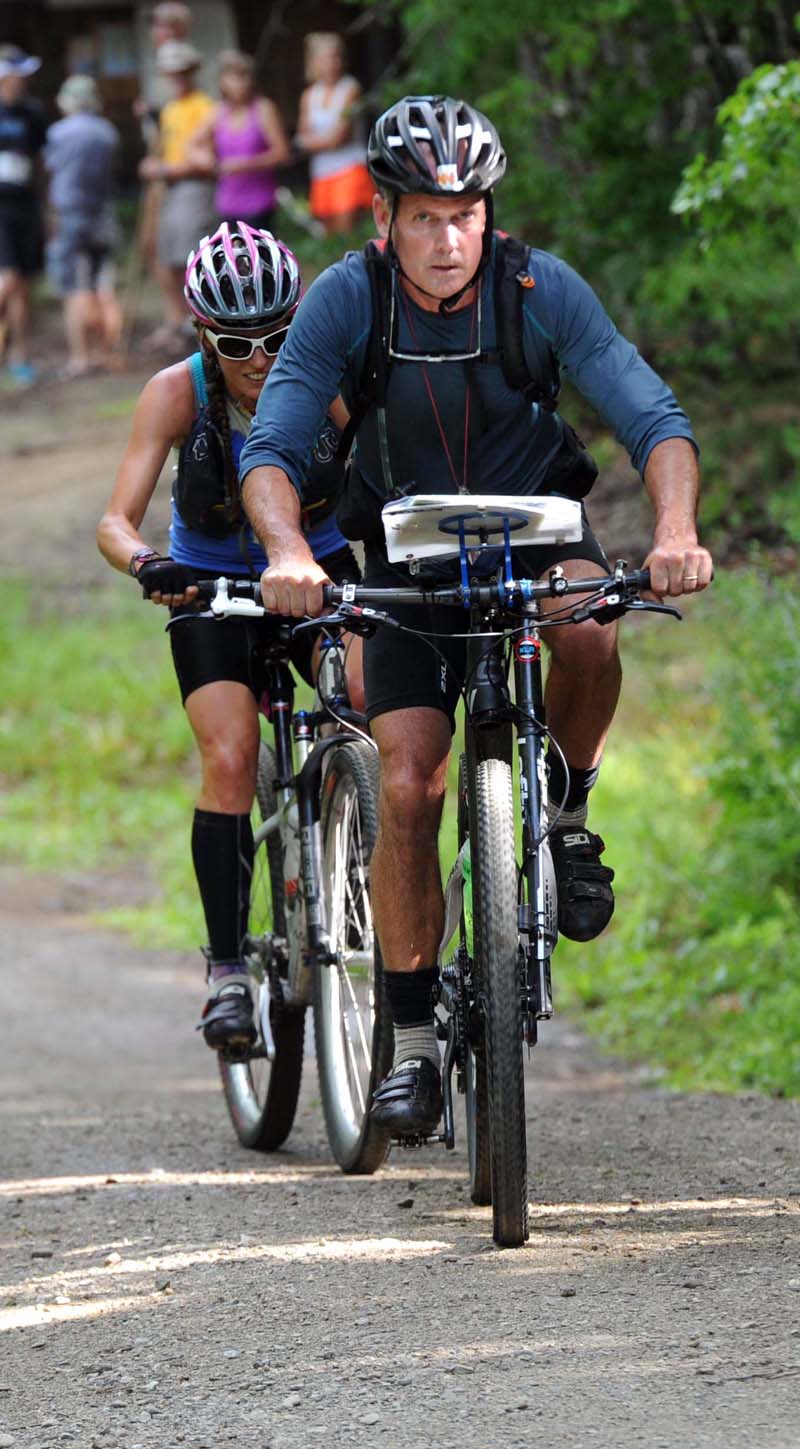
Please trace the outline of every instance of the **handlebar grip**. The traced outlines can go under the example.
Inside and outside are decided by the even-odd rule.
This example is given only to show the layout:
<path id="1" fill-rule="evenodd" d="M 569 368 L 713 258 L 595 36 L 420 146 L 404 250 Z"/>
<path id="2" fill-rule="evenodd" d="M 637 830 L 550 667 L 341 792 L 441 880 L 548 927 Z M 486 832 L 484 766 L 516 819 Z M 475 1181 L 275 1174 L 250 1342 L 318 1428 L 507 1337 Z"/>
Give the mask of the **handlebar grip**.
<path id="1" fill-rule="evenodd" d="M 635 589 L 643 591 L 650 591 L 651 583 L 651 577 L 649 568 L 634 571 L 634 572 L 626 577 Z"/>

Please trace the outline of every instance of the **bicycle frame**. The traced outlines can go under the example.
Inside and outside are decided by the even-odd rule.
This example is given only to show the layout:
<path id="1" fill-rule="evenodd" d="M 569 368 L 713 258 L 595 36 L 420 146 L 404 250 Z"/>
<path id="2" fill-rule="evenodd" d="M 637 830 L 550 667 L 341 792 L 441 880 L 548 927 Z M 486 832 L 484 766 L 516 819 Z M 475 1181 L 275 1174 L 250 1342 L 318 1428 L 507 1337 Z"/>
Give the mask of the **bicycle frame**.
<path id="1" fill-rule="evenodd" d="M 326 738 L 319 738 L 319 729 L 333 718 L 323 703 L 313 711 L 293 711 L 294 684 L 286 663 L 272 659 L 267 664 L 266 679 L 277 769 L 278 809 L 255 830 L 254 841 L 256 847 L 276 833 L 280 835 L 283 851 L 287 905 L 291 913 L 287 925 L 288 973 L 282 987 L 287 1004 L 299 1006 L 311 1003 L 313 971 L 315 964 L 329 965 L 336 960 L 331 951 L 322 884 L 321 783 L 328 750 L 341 744 L 348 731 L 339 731 Z M 295 863 L 299 867 L 297 876 L 292 874 Z"/>

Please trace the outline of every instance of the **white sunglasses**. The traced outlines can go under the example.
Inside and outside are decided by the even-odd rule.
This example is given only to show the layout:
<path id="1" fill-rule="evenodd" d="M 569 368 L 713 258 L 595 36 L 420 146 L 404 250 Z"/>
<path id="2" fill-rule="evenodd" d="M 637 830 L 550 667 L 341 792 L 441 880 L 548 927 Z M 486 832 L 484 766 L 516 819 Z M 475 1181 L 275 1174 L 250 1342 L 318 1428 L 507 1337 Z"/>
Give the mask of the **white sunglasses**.
<path id="1" fill-rule="evenodd" d="M 204 329 L 204 334 L 218 355 L 228 360 L 244 361 L 250 359 L 257 348 L 261 348 L 267 356 L 276 356 L 288 332 L 290 323 L 280 328 L 256 338 L 247 337 L 237 334 L 216 333 L 207 328 Z"/>

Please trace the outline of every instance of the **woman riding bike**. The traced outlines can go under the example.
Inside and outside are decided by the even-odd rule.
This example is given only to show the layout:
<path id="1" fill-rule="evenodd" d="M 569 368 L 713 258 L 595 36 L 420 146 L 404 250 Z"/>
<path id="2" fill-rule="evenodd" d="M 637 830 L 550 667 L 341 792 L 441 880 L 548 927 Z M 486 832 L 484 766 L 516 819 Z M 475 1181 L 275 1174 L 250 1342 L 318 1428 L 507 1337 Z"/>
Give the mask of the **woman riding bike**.
<path id="1" fill-rule="evenodd" d="M 192 827 L 192 855 L 209 936 L 207 955 L 209 994 L 200 1023 L 208 1046 L 217 1049 L 251 1044 L 256 1038 L 249 979 L 240 954 L 247 926 L 253 845 L 250 815 L 255 792 L 263 688 L 258 643 L 263 620 L 203 618 L 195 580 L 209 576 L 258 577 L 267 560 L 241 509 L 236 468 L 262 388 L 301 298 L 301 279 L 296 257 L 269 233 L 240 222 L 203 239 L 186 266 L 185 296 L 194 320 L 201 351 L 153 376 L 142 392 L 110 502 L 98 528 L 98 546 L 110 564 L 137 579 L 146 597 L 172 609 L 170 636 L 174 664 L 185 708 L 201 756 L 202 782 Z M 337 398 L 322 426 L 309 467 L 305 529 L 316 560 L 336 582 L 359 581 L 359 565 L 337 526 L 333 512 L 344 474 L 336 450 L 349 414 Z M 179 449 L 167 558 L 147 546 L 139 529 L 171 448 Z M 348 648 L 347 673 L 352 705 L 362 708 L 360 639 Z M 293 663 L 307 681 L 314 676 L 317 649 L 307 632 L 293 651 Z"/>

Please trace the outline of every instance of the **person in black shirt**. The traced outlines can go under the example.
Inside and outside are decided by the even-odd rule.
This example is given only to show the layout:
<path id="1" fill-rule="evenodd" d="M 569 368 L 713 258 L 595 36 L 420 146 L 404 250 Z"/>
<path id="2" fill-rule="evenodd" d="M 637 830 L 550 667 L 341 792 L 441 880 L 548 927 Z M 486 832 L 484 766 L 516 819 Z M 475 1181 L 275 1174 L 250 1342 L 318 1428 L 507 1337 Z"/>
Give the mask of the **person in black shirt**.
<path id="1" fill-rule="evenodd" d="M 17 385 L 28 385 L 36 379 L 28 355 L 31 278 L 43 267 L 43 226 L 36 186 L 36 160 L 44 144 L 47 124 L 44 108 L 26 94 L 29 77 L 41 68 L 41 60 L 12 45 L 1 45 L 0 50 L 0 318 L 4 320 L 8 338 L 8 373 Z"/>

